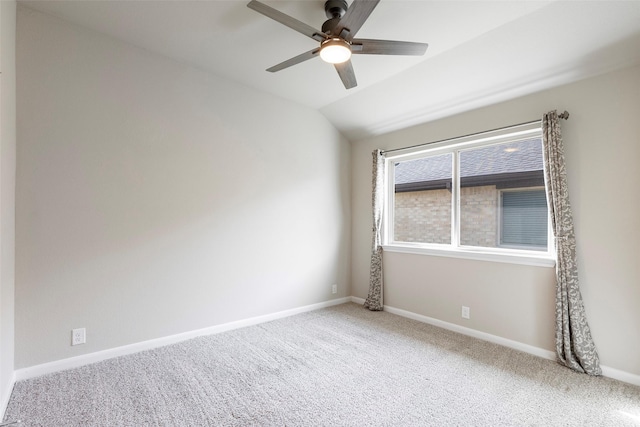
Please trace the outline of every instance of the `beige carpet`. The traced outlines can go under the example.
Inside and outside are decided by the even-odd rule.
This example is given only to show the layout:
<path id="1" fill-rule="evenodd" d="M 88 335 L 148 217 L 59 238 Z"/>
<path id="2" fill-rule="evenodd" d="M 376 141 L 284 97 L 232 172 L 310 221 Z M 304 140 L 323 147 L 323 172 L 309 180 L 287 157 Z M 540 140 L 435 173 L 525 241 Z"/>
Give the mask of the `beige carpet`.
<path id="1" fill-rule="evenodd" d="M 14 390 L 5 419 L 22 419 L 24 426 L 449 426 L 640 426 L 640 388 L 605 378 L 597 378 L 575 373 L 553 362 L 383 312 L 370 312 L 354 303 L 334 307 L 119 358 L 18 383 Z"/>

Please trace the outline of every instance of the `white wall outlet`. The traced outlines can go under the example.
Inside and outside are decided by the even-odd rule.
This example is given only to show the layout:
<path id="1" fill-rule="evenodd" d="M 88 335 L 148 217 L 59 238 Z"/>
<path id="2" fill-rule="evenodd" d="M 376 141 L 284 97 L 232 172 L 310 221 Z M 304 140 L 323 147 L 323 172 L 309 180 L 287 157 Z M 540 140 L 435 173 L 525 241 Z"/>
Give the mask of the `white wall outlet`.
<path id="1" fill-rule="evenodd" d="M 462 306 L 462 310 L 461 314 L 462 318 L 469 319 L 470 319 L 470 308 L 465 306 Z"/>
<path id="2" fill-rule="evenodd" d="M 337 284 L 333 284 L 332 287 L 332 294 L 336 294 L 337 292 Z"/>
<path id="3" fill-rule="evenodd" d="M 86 343 L 86 328 L 80 328 L 76 329 L 72 329 L 72 340 L 71 345 L 73 346 Z"/>

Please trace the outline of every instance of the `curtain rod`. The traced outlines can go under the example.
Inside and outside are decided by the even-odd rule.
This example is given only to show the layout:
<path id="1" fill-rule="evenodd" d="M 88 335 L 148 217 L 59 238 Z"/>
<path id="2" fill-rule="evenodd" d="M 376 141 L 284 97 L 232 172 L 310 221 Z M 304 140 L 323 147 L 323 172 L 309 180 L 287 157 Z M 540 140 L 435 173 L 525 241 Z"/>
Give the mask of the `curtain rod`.
<path id="1" fill-rule="evenodd" d="M 516 127 L 523 126 L 539 122 L 541 122 L 541 118 L 537 120 L 535 120 L 514 125 L 497 128 L 491 130 L 473 133 L 453 138 L 448 138 L 415 145 L 401 148 L 386 150 L 381 150 L 382 154 L 398 151 L 421 147 L 442 142 L 447 141 L 452 139 L 456 139 L 465 138 L 490 132 L 494 132 Z M 569 112 L 565 110 L 562 114 L 558 114 L 558 118 L 568 120 L 569 116 L 570 116 Z"/>

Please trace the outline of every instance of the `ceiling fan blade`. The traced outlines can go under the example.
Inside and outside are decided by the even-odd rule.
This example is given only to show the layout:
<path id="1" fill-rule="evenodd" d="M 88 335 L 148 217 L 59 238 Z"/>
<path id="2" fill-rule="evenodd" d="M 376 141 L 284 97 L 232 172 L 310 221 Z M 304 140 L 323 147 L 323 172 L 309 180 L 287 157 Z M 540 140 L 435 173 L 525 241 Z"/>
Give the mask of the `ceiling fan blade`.
<path id="1" fill-rule="evenodd" d="M 341 36 L 343 30 L 349 31 L 341 37 L 349 41 L 351 41 L 377 5 L 380 0 L 354 0 L 348 8 L 346 13 L 340 20 L 332 32 L 333 36 Z"/>
<path id="2" fill-rule="evenodd" d="M 346 89 L 350 89 L 357 86 L 357 82 L 352 64 L 350 60 L 334 65 Z"/>
<path id="3" fill-rule="evenodd" d="M 369 54 L 392 55 L 411 55 L 418 56 L 422 55 L 426 52 L 428 45 L 427 43 L 382 40 L 368 39 L 354 39 L 352 43 L 352 54 Z"/>
<path id="4" fill-rule="evenodd" d="M 305 61 L 311 59 L 319 54 L 320 48 L 314 48 L 314 49 L 306 52 L 294 57 L 287 60 L 281 63 L 267 69 L 266 71 L 272 72 L 276 72 L 289 67 Z"/>
<path id="5" fill-rule="evenodd" d="M 324 41 L 327 37 L 324 33 L 292 17 L 256 0 L 251 0 L 246 6 L 284 25 L 300 33 L 318 41 Z"/>

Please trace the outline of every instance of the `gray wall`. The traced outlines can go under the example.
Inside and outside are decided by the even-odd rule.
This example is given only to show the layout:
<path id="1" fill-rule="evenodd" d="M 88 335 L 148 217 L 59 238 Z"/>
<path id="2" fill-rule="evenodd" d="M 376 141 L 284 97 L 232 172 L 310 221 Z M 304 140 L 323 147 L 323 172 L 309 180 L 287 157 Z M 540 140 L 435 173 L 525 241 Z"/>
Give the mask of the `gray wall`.
<path id="1" fill-rule="evenodd" d="M 330 283 L 339 283 L 339 297 L 351 294 L 366 298 L 370 240 L 370 153 L 375 147 L 392 148 L 471 133 L 530 120 L 553 108 L 571 110 L 571 119 L 563 125 L 578 240 L 578 259 L 587 313 L 604 365 L 640 375 L 640 274 L 637 264 L 640 242 L 639 201 L 640 69 L 632 68 L 353 144 L 351 164 L 349 144 L 317 113 L 40 14 L 19 7 L 18 32 L 18 102 L 20 146 L 18 156 L 16 318 L 16 368 L 23 367 L 330 299 Z M 386 304 L 550 350 L 553 342 L 554 269 L 404 254 L 385 255 Z M 2 252 L 1 385 L 6 385 L 12 362 L 13 283 L 4 267 L 13 257 L 3 215 Z M 12 210 L 11 181 L 2 167 L 2 213 Z M 87 327 L 88 344 L 70 348 L 70 328 Z M 11 157 L 5 157 L 5 78 L 3 74 L 2 165 L 11 165 Z M 9 44 L 5 15 L 10 2 L 2 2 L 2 44 Z M 472 318 L 464 323 L 459 315 L 461 304 L 472 306 Z M 351 253 L 350 204 L 353 210 Z"/>
<path id="2" fill-rule="evenodd" d="M 352 283 L 354 295 L 363 299 L 367 296 L 371 221 L 370 195 L 371 153 L 374 148 L 396 148 L 483 131 L 537 119 L 545 112 L 553 109 L 570 110 L 571 118 L 562 123 L 569 183 L 578 243 L 579 275 L 588 318 L 603 365 L 636 375 L 640 374 L 640 270 L 637 263 L 640 250 L 640 169 L 637 165 L 640 151 L 640 68 L 634 67 L 400 131 L 352 143 L 352 224 L 353 228 Z M 554 350 L 554 270 L 549 268 L 386 252 L 384 261 L 385 275 L 385 304 L 548 350 Z M 460 315 L 461 305 L 471 306 L 471 320 L 463 320 Z"/>
<path id="3" fill-rule="evenodd" d="M 14 301 L 15 239 L 15 178 L 16 156 L 16 94 L 15 57 L 16 3 L 12 1 L 0 1 L 0 166 L 0 421 L 11 391 L 10 387 L 13 379 L 14 357 Z"/>
<path id="4" fill-rule="evenodd" d="M 16 369 L 24 367 L 329 300 L 350 295 L 350 145 L 320 113 L 228 81 L 37 12 L 19 6 L 17 58 L 18 85 L 17 242 L 16 281 Z M 70 347 L 71 328 L 87 327 L 87 345 Z M 338 294 L 331 294 L 331 284 L 338 283 Z"/>

